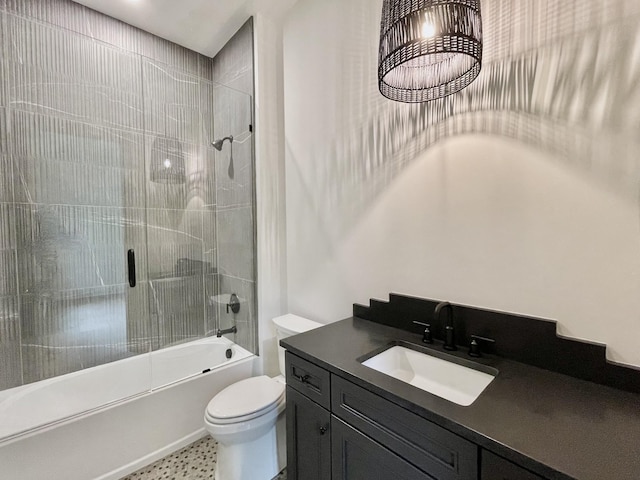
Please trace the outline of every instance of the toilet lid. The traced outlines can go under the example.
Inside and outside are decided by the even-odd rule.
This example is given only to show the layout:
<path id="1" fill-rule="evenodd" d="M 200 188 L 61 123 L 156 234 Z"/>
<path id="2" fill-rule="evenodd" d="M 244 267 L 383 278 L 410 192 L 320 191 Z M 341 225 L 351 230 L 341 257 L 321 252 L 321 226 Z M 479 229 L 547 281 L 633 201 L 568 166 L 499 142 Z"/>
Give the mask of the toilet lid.
<path id="1" fill-rule="evenodd" d="M 215 396 L 209 403 L 206 410 L 206 414 L 209 418 L 226 420 L 239 417 L 254 416 L 275 408 L 284 395 L 285 387 L 282 383 L 276 381 L 267 376 L 259 376 L 243 380 L 228 386 Z"/>

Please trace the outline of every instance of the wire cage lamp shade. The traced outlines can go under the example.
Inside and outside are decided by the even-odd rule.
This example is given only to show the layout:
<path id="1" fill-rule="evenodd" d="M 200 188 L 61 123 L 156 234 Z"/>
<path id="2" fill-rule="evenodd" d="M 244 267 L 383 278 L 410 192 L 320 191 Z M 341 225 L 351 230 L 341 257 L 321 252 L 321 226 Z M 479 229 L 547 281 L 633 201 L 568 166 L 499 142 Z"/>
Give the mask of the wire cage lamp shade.
<path id="1" fill-rule="evenodd" d="M 152 182 L 166 184 L 182 184 L 186 182 L 185 167 L 185 158 L 181 142 L 175 138 L 163 137 L 155 137 L 151 151 L 151 172 L 150 176 Z"/>
<path id="2" fill-rule="evenodd" d="M 382 12 L 379 56 L 378 77 L 379 88 L 382 95 L 392 100 L 409 103 L 426 102 L 447 96 L 457 92 L 469 85 L 478 75 L 481 69 L 482 49 L 482 34 L 480 0 L 384 0 Z"/>

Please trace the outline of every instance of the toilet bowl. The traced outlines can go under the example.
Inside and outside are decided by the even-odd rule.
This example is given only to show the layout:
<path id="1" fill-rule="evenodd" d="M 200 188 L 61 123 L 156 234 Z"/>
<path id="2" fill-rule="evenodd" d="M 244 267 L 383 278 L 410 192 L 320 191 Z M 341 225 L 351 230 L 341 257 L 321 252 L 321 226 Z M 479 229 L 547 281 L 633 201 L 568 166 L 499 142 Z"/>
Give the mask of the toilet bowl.
<path id="1" fill-rule="evenodd" d="M 286 466 L 285 405 L 284 349 L 278 346 L 280 370 L 282 374 L 274 378 L 262 375 L 239 381 L 227 387 L 215 396 L 208 404 L 205 413 L 205 429 L 218 443 L 215 476 L 216 480 L 271 480 Z M 322 324 L 294 315 L 290 314 L 273 319 L 277 334 L 277 340 L 322 326 Z"/>

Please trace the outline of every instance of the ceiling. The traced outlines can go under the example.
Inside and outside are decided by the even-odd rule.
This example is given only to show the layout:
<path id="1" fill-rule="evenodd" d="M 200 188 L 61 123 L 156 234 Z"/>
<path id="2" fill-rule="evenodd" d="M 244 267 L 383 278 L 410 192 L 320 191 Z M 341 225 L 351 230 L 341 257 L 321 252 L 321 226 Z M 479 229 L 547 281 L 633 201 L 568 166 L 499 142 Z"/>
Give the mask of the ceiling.
<path id="1" fill-rule="evenodd" d="M 282 15 L 298 0 L 130 0 L 73 0 L 81 4 L 178 44 L 211 57 L 217 53 L 250 16 L 260 13 L 275 17 Z"/>

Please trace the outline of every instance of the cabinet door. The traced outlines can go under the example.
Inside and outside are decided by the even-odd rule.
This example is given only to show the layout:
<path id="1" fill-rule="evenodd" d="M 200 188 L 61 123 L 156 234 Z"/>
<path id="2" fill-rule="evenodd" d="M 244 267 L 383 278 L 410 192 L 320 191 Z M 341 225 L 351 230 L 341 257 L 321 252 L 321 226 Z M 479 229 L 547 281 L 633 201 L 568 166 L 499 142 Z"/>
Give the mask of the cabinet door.
<path id="1" fill-rule="evenodd" d="M 334 416 L 331 419 L 332 441 L 332 480 L 434 480 L 433 478 L 363 434 Z"/>
<path id="2" fill-rule="evenodd" d="M 320 406 L 290 387 L 287 387 L 286 410 L 287 434 L 287 480 L 331 480 L 331 445 L 330 424 L 330 413 Z"/>
<path id="3" fill-rule="evenodd" d="M 490 452 L 482 450 L 482 461 L 481 476 L 482 480 L 544 480 L 543 478 Z"/>

